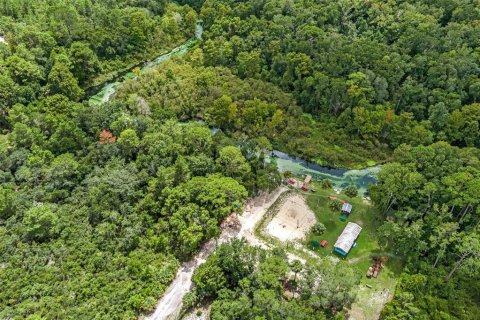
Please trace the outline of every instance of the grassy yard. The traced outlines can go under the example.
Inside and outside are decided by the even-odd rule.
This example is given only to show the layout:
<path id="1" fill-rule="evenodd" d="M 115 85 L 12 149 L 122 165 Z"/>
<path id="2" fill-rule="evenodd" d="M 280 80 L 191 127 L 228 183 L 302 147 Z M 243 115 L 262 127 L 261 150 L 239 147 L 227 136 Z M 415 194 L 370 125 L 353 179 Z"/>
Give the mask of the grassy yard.
<path id="1" fill-rule="evenodd" d="M 304 195 L 308 205 L 314 211 L 317 221 L 323 223 L 327 229 L 322 236 L 309 235 L 303 244 L 321 258 L 330 258 L 342 260 L 351 265 L 361 276 L 361 281 L 356 291 L 357 296 L 356 300 L 348 310 L 349 320 L 368 320 L 377 319 L 385 303 L 389 301 L 394 292 L 397 279 L 403 268 L 403 260 L 390 252 L 382 251 L 381 242 L 376 231 L 382 223 L 380 215 L 371 203 L 359 197 L 351 198 L 342 194 L 338 195 L 332 190 L 324 190 L 314 183 L 317 191 L 313 192 L 293 191 L 283 194 L 268 211 L 255 229 L 255 235 L 265 241 L 278 247 L 282 247 L 288 251 L 313 263 L 315 258 L 300 249 L 283 242 L 263 232 L 266 225 L 278 211 L 283 200 L 290 195 L 298 192 Z M 357 244 L 345 258 L 333 251 L 333 245 L 349 221 L 354 222 L 362 226 L 362 231 L 357 240 Z M 352 212 L 347 221 L 340 221 L 340 212 L 333 212 L 329 206 L 329 196 L 333 196 L 351 203 L 353 207 Z M 372 256 L 385 256 L 389 257 L 384 268 L 376 279 L 366 279 L 366 273 L 369 267 L 373 262 Z M 313 249 L 310 244 L 312 240 L 322 241 L 327 239 L 328 245 L 324 248 Z M 367 283 L 371 288 L 367 288 Z"/>
<path id="2" fill-rule="evenodd" d="M 382 251 L 380 244 L 382 240 L 377 237 L 376 229 L 381 225 L 382 220 L 376 210 L 371 204 L 360 197 L 350 198 L 342 194 L 338 195 L 332 190 L 323 190 L 317 186 L 317 191 L 307 196 L 307 202 L 316 215 L 317 221 L 323 223 L 328 230 L 321 236 L 310 235 L 305 243 L 309 248 L 313 249 L 310 244 L 312 240 L 322 241 L 327 239 L 328 243 L 325 248 L 320 247 L 314 250 L 321 257 L 334 257 L 345 261 L 352 265 L 363 277 L 357 293 L 357 299 L 350 309 L 350 315 L 352 319 L 376 319 L 384 304 L 394 292 L 396 280 L 403 267 L 402 260 L 391 253 Z M 345 258 L 333 251 L 333 246 L 348 222 L 353 222 L 358 224 L 363 228 L 357 240 L 357 244 Z M 340 221 L 340 212 L 334 212 L 330 209 L 328 196 L 335 196 L 352 204 L 352 212 L 347 221 Z M 365 275 L 369 266 L 373 263 L 372 256 L 381 256 L 385 255 L 389 257 L 384 268 L 376 279 L 368 279 Z M 366 288 L 367 283 L 373 288 Z"/>
<path id="3" fill-rule="evenodd" d="M 348 255 L 344 258 L 341 255 L 335 254 L 338 258 L 345 259 L 352 260 L 357 259 L 375 250 L 379 249 L 379 245 L 377 241 L 375 231 L 380 225 L 381 220 L 377 218 L 378 214 L 372 206 L 360 197 L 350 198 L 342 194 L 338 195 L 332 190 L 326 190 L 318 189 L 315 193 L 308 195 L 307 202 L 310 207 L 316 214 L 317 221 L 324 224 L 327 230 L 323 235 L 319 236 L 311 235 L 308 239 L 308 244 L 311 249 L 310 243 L 313 239 L 318 241 L 327 240 L 329 244 L 324 248 L 320 248 L 316 250 L 319 255 L 324 256 L 333 254 L 333 246 L 338 237 L 342 232 L 348 222 L 353 222 L 358 224 L 363 228 L 357 241 L 357 246 L 353 248 Z M 340 221 L 341 212 L 335 212 L 330 209 L 328 196 L 334 196 L 340 200 L 344 200 L 353 205 L 352 213 L 346 221 Z"/>

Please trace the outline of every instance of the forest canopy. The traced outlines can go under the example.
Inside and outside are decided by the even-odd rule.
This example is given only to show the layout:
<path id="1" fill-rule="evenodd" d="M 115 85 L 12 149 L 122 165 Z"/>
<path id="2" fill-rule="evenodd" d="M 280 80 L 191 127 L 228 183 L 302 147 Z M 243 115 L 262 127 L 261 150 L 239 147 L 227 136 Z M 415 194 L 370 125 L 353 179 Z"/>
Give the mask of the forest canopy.
<path id="1" fill-rule="evenodd" d="M 353 1 L 267 0 L 160 0 L 0 0 L 0 261 L 0 319 L 132 319 L 152 310 L 173 279 L 181 263 L 195 255 L 204 243 L 220 235 L 220 222 L 233 212 L 241 212 L 248 198 L 278 188 L 283 178 L 274 160 L 265 160 L 274 148 L 327 166 L 356 168 L 382 163 L 377 184 L 368 190 L 382 226 L 377 231 L 383 249 L 396 253 L 405 264 L 392 301 L 385 306 L 381 319 L 476 319 L 480 309 L 480 196 L 480 13 L 478 0 Z M 353 302 L 360 277 L 345 263 L 334 265 L 327 261 L 304 268 L 289 262 L 283 250 L 262 250 L 240 240 L 221 245 L 194 274 L 195 289 L 184 300 L 186 305 L 210 300 L 213 319 L 276 319 L 280 318 L 321 319 L 332 317 Z M 194 41 L 185 56 L 172 58 L 155 68 L 139 71 L 139 66 L 193 38 L 200 19 L 204 31 L 201 40 Z M 105 104 L 89 105 L 90 94 L 129 71 L 133 74 Z M 301 293 L 298 299 L 285 299 L 280 284 L 290 279 L 292 273 Z"/>
<path id="2" fill-rule="evenodd" d="M 291 92 L 304 111 L 322 119 L 321 124 L 334 122 L 352 137 L 359 138 L 371 150 L 385 144 L 393 149 L 403 143 L 414 145 L 426 145 L 436 141 L 447 141 L 458 146 L 480 146 L 478 120 L 480 96 L 479 35 L 477 1 L 368 1 L 254 1 L 206 0 L 199 14 L 207 26 L 202 46 L 206 65 L 227 66 L 240 77 L 262 79 L 275 84 L 284 91 Z"/>

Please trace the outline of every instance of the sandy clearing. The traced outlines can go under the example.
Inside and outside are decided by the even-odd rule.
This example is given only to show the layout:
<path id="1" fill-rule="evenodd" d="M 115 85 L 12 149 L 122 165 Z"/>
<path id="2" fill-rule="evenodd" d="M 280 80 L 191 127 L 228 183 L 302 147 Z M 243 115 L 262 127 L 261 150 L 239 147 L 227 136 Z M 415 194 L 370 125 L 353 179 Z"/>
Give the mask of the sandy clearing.
<path id="1" fill-rule="evenodd" d="M 304 198 L 298 194 L 294 194 L 285 199 L 285 200 L 281 205 L 278 212 L 268 224 L 265 229 L 266 232 L 272 236 L 284 242 L 286 241 L 299 240 L 303 239 L 310 229 L 316 222 L 315 214 L 313 212 L 308 206 Z"/>
<path id="2" fill-rule="evenodd" d="M 348 320 L 375 320 L 379 319 L 381 311 L 383 310 L 384 305 L 392 299 L 393 295 L 390 288 L 386 288 L 383 290 L 374 290 L 366 288 L 363 284 L 359 286 L 358 295 L 361 297 L 351 307 L 348 313 Z"/>
<path id="3" fill-rule="evenodd" d="M 188 314 L 181 319 L 183 320 L 209 320 L 210 306 L 209 304 L 208 306 L 200 307 L 193 310 Z"/>

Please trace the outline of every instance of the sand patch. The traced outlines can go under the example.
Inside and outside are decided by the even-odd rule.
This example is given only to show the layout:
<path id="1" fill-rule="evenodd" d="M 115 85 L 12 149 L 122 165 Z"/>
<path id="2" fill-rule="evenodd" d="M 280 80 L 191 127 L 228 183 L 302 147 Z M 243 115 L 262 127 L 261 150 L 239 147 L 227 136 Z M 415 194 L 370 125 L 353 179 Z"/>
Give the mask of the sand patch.
<path id="1" fill-rule="evenodd" d="M 360 287 L 357 300 L 351 307 L 351 309 L 348 313 L 348 320 L 362 320 L 379 319 L 381 311 L 386 303 L 392 300 L 393 295 L 389 288 L 385 288 L 382 290 L 368 289 L 361 285 Z"/>
<path id="2" fill-rule="evenodd" d="M 285 199 L 278 210 L 278 212 L 266 226 L 265 231 L 272 236 L 282 241 L 300 240 L 304 238 L 311 228 L 316 222 L 315 214 L 313 212 L 308 206 L 305 200 L 301 195 L 295 194 Z"/>

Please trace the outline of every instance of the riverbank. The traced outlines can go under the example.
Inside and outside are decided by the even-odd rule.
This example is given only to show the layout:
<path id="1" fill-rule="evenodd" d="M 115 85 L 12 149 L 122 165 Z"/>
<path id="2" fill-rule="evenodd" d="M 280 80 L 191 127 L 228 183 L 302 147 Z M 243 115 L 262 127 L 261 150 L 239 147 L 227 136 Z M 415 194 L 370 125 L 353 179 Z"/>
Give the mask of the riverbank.
<path id="1" fill-rule="evenodd" d="M 88 86 L 84 88 L 85 92 L 85 96 L 87 97 L 95 93 L 99 89 L 109 82 L 116 81 L 122 77 L 125 74 L 132 71 L 134 69 L 143 65 L 146 61 L 150 61 L 154 59 L 158 56 L 167 53 L 189 39 L 183 38 L 176 41 L 172 44 L 167 47 L 157 48 L 150 50 L 132 58 L 130 62 L 121 62 L 124 66 L 109 72 L 104 73 L 97 76 Z"/>
<path id="2" fill-rule="evenodd" d="M 336 118 L 328 116 L 316 117 L 305 112 L 302 116 L 295 120 L 295 124 L 279 135 L 272 143 L 278 149 L 290 154 L 295 155 L 308 160 L 321 166 L 327 166 L 335 168 L 344 168 L 349 170 L 375 166 L 386 162 L 391 157 L 392 151 L 387 145 L 377 142 L 367 141 L 347 132 L 336 124 Z"/>
<path id="3" fill-rule="evenodd" d="M 139 69 L 140 73 L 146 70 L 154 67 L 170 59 L 175 56 L 185 54 L 199 42 L 203 33 L 202 21 L 200 19 L 197 23 L 195 33 L 191 38 L 172 48 L 168 51 L 165 51 L 161 54 L 150 60 L 140 62 L 112 73 L 112 76 L 99 84 L 86 89 L 86 96 L 90 105 L 96 105 L 107 102 L 116 91 L 118 86 L 122 84 L 125 81 L 133 79 L 137 76 L 134 70 Z"/>
<path id="4" fill-rule="evenodd" d="M 316 181 L 327 179 L 331 181 L 335 189 L 342 189 L 350 185 L 356 185 L 360 195 L 365 195 L 368 190 L 368 185 L 377 183 L 376 176 L 382 167 L 378 166 L 370 167 L 360 169 L 349 170 L 345 169 L 337 169 L 329 167 L 325 167 L 288 154 L 277 150 L 273 150 L 271 158 L 267 161 L 275 161 L 280 172 L 290 172 L 293 176 L 302 177 L 309 175 Z"/>

